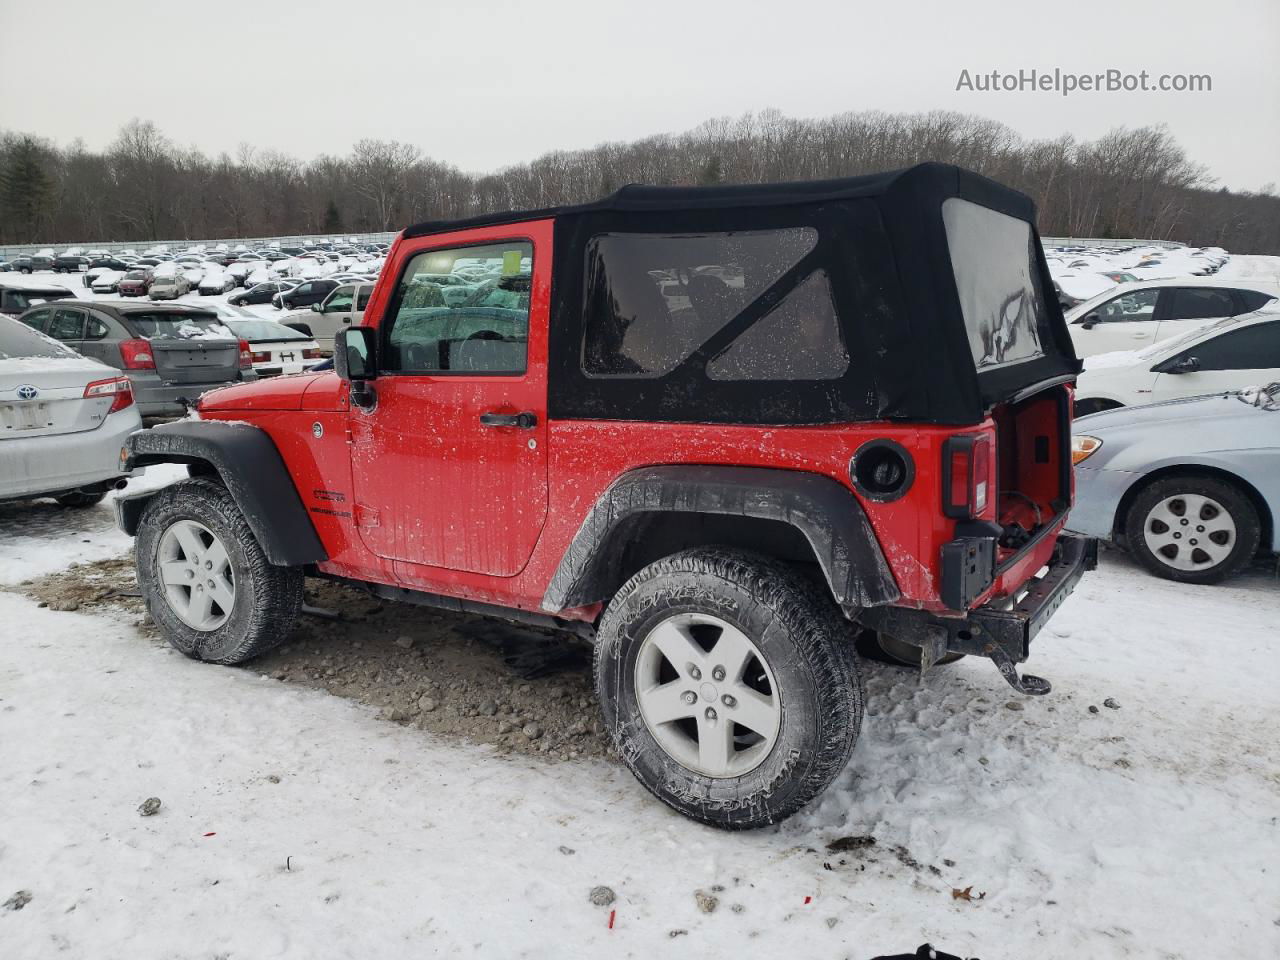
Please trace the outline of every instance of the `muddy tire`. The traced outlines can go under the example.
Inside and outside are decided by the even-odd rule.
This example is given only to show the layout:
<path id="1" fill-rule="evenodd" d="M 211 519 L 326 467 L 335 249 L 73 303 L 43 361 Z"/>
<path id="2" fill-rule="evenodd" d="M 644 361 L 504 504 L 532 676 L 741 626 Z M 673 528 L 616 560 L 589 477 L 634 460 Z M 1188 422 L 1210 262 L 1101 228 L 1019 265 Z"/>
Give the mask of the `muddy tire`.
<path id="1" fill-rule="evenodd" d="M 73 491 L 56 497 L 56 502 L 63 507 L 80 509 L 90 507 L 99 504 L 105 497 L 105 492 L 89 493 L 78 491 Z"/>
<path id="2" fill-rule="evenodd" d="M 1176 476 L 1159 479 L 1142 489 L 1131 503 L 1123 522 L 1126 542 L 1131 553 L 1153 574 L 1174 581 L 1198 584 L 1215 584 L 1239 572 L 1254 558 L 1260 544 L 1261 526 L 1257 509 L 1246 494 L 1229 482 L 1209 477 Z"/>
<path id="3" fill-rule="evenodd" d="M 200 478 L 183 481 L 161 490 L 149 501 L 140 518 L 135 548 L 138 580 L 147 607 L 169 643 L 189 658 L 222 664 L 238 664 L 269 651 L 287 637 L 301 607 L 304 577 L 300 568 L 272 566 L 228 490 L 215 480 Z"/>
<path id="4" fill-rule="evenodd" d="M 829 596 L 787 564 L 729 548 L 697 548 L 666 557 L 642 569 L 619 590 L 602 617 L 595 652 L 594 677 L 606 727 L 621 758 L 641 783 L 663 802 L 691 818 L 725 829 L 755 828 L 785 820 L 822 792 L 846 765 L 857 739 L 863 712 L 863 686 L 856 659 L 849 655 L 849 626 Z"/>

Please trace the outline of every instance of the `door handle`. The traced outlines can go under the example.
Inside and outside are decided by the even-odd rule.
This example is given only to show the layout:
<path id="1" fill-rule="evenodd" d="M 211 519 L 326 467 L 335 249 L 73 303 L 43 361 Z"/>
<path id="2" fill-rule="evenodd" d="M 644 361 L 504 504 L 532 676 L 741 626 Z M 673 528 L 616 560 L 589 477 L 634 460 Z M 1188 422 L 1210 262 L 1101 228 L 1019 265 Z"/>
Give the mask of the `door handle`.
<path id="1" fill-rule="evenodd" d="M 488 427 L 509 427 L 523 429 L 533 429 L 537 424 L 537 415 L 531 412 L 524 412 L 513 414 L 508 414 L 493 412 L 483 412 L 479 417 L 481 425 Z"/>

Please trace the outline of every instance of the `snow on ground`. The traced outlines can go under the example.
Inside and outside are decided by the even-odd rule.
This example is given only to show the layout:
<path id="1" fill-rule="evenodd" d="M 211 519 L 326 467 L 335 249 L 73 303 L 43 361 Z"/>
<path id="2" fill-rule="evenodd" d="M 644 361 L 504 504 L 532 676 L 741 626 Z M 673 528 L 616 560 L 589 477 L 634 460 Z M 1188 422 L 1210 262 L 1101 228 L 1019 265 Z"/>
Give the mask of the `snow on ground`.
<path id="1" fill-rule="evenodd" d="M 200 665 L 145 639 L 120 619 L 38 609 L 25 597 L 0 596 L 0 822 L 0 901 L 23 888 L 33 897 L 21 912 L 0 910 L 0 955 L 16 957 L 305 957 L 844 956 L 859 958 L 912 949 L 927 940 L 957 954 L 999 957 L 1271 958 L 1280 953 L 1280 663 L 1280 594 L 1275 577 L 1259 569 L 1220 587 L 1180 586 L 1155 579 L 1111 552 L 1038 638 L 1030 666 L 1056 684 L 1047 699 L 1013 695 L 990 664 L 967 660 L 918 680 L 909 672 L 868 666 L 868 717 L 851 766 L 832 789 L 798 817 L 772 830 L 729 835 L 688 822 L 649 797 L 622 768 L 602 762 L 551 763 L 503 756 L 390 723 L 341 698 L 282 684 L 253 671 Z M 105 506 L 47 515 L 21 548 L 0 539 L 3 578 L 30 575 L 12 564 L 15 551 L 36 566 L 77 554 L 82 533 L 107 539 Z M 616 922 L 586 900 L 597 883 L 617 891 Z M 838 837 L 865 835 L 877 841 L 861 852 L 831 853 L 825 845 Z M 698 912 L 693 891 L 714 892 L 721 904 L 711 915 Z M 142 819 L 135 808 L 150 795 L 164 801 L 159 815 Z M 973 903 L 951 895 L 972 885 Z"/>

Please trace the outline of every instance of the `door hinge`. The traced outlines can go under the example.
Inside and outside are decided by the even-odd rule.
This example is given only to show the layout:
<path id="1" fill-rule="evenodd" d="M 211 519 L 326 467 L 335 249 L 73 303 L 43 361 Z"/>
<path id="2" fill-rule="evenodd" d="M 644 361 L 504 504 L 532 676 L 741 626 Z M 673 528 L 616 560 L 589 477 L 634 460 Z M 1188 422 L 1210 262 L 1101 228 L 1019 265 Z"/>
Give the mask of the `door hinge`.
<path id="1" fill-rule="evenodd" d="M 357 527 L 376 527 L 380 526 L 380 519 L 379 512 L 375 509 L 360 504 L 356 504 L 353 511 L 355 523 Z"/>

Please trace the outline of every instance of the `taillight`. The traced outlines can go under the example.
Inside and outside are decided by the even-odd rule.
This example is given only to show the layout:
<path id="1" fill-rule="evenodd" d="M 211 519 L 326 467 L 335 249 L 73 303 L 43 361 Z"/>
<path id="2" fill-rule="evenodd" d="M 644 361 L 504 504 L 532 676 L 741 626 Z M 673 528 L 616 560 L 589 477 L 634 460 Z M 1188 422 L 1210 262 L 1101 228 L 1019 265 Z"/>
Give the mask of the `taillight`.
<path id="1" fill-rule="evenodd" d="M 988 435 L 963 435 L 949 438 L 944 445 L 943 494 L 943 511 L 949 517 L 960 519 L 975 519 L 986 509 L 991 497 L 991 441 Z"/>
<path id="2" fill-rule="evenodd" d="M 321 355 L 319 349 L 313 349 L 309 348 L 302 351 L 302 356 L 304 360 L 319 359 Z"/>
<path id="3" fill-rule="evenodd" d="M 107 413 L 114 413 L 131 405 L 134 399 L 132 392 L 131 382 L 126 377 L 120 377 L 91 382 L 84 388 L 83 398 L 111 397 L 112 401 Z"/>
<path id="4" fill-rule="evenodd" d="M 254 356 L 247 341 L 242 339 L 239 342 L 239 368 L 243 370 L 247 369 L 251 369 L 254 361 Z"/>
<path id="5" fill-rule="evenodd" d="M 139 370 L 148 369 L 155 369 L 156 365 L 152 347 L 148 340 L 139 338 L 120 341 L 119 348 L 125 369 Z"/>
<path id="6" fill-rule="evenodd" d="M 253 363 L 261 363 L 271 361 L 271 354 L 268 350 L 261 352 L 252 352 L 252 359 Z"/>

